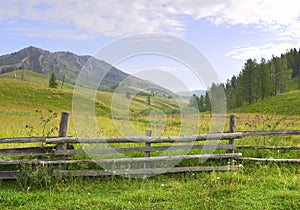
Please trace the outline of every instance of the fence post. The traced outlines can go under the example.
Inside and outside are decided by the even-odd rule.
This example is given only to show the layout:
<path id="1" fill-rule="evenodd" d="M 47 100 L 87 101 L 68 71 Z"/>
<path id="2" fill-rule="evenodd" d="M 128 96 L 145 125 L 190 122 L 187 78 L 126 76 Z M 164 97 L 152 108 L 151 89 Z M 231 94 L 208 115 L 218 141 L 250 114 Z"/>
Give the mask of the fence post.
<path id="1" fill-rule="evenodd" d="M 62 112 L 61 117 L 59 129 L 59 137 L 67 137 L 68 131 L 68 127 L 69 123 L 70 113 L 68 112 Z M 66 150 L 67 148 L 67 144 L 65 143 L 59 143 L 57 146 L 57 150 Z"/>
<path id="2" fill-rule="evenodd" d="M 150 149 L 151 145 L 151 144 L 150 142 L 146 142 L 145 145 L 146 148 L 144 153 L 144 157 L 150 157 L 151 155 Z M 152 133 L 152 130 L 146 130 L 146 136 L 151 137 Z M 144 164 L 144 168 L 150 168 L 150 162 L 146 161 Z"/>
<path id="3" fill-rule="evenodd" d="M 235 132 L 236 124 L 236 117 L 234 115 L 230 115 L 229 126 L 229 131 L 230 133 L 234 133 Z M 234 167 L 234 162 L 235 162 L 234 158 L 231 158 L 230 161 L 230 168 L 233 169 Z M 229 139 L 229 145 L 232 145 L 233 147 L 234 143 L 234 139 Z M 230 153 L 234 153 L 234 149 L 231 149 L 227 151 Z"/>

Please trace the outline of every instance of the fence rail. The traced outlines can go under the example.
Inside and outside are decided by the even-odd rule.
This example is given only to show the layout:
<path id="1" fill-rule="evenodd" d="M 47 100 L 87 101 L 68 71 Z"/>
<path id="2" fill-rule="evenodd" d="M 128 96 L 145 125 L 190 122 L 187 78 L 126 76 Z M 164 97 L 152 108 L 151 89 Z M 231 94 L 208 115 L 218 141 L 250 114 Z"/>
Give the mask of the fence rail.
<path id="1" fill-rule="evenodd" d="M 243 133 L 212 133 L 210 134 L 206 134 L 189 136 L 175 137 L 159 137 L 159 138 L 143 136 L 125 137 L 108 137 L 86 138 L 68 137 L 56 138 L 46 139 L 46 143 L 48 144 L 65 143 L 82 143 L 87 144 L 92 143 L 92 144 L 96 143 L 100 143 L 104 144 L 109 143 L 133 143 L 131 142 L 140 143 L 176 143 L 193 142 L 197 141 L 216 140 L 228 140 L 234 138 L 242 138 Z"/>
<path id="2" fill-rule="evenodd" d="M 235 132 L 235 117 L 230 115 L 230 125 L 228 133 L 214 133 L 189 136 L 175 137 L 161 137 L 157 138 L 151 137 L 151 131 L 146 131 L 146 136 L 126 137 L 105 137 L 85 138 L 67 137 L 69 117 L 69 113 L 63 112 L 60 123 L 59 136 L 48 138 L 43 137 L 23 138 L 0 138 L 0 145 L 3 143 L 11 147 L 0 149 L 0 179 L 16 179 L 20 174 L 20 167 L 24 165 L 50 165 L 54 166 L 52 173 L 53 176 L 62 175 L 85 176 L 96 176 L 113 174 L 122 175 L 139 175 L 144 176 L 165 172 L 172 173 L 192 171 L 231 170 L 236 169 L 235 162 L 239 160 L 248 161 L 289 162 L 299 163 L 300 159 L 277 159 L 250 157 L 243 157 L 241 152 L 236 153 L 236 150 L 254 149 L 257 150 L 300 150 L 300 146 L 295 145 L 287 146 L 258 146 L 236 145 L 236 140 L 240 140 L 246 137 L 285 136 L 296 135 L 300 135 L 300 130 L 264 131 L 242 132 Z M 79 164 L 97 165 L 96 169 L 77 170 L 73 168 L 69 169 L 68 166 Z M 13 148 L 14 143 L 20 144 L 24 144 L 24 147 L 18 148 Z M 108 163 L 111 168 L 104 169 Z M 174 166 L 170 167 L 170 163 L 174 162 Z M 27 142 L 31 146 L 26 146 Z M 213 154 L 212 151 L 218 151 Z M 217 159 L 221 161 L 212 161 Z"/>

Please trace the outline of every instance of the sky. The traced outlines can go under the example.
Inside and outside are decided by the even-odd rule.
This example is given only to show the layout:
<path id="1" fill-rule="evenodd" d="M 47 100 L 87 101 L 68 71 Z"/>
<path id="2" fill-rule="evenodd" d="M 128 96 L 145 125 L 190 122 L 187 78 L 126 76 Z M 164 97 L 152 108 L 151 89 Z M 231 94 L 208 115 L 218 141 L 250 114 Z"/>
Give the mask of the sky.
<path id="1" fill-rule="evenodd" d="M 35 46 L 52 52 L 61 51 L 69 51 L 81 55 L 94 55 L 102 49 L 115 41 L 131 35 L 147 33 L 160 33 L 176 37 L 196 47 L 207 59 L 213 68 L 220 82 L 224 82 L 241 71 L 246 60 L 253 57 L 259 61 L 263 57 L 269 60 L 273 54 L 277 56 L 291 48 L 300 48 L 300 0 L 294 0 L 199 0 L 111 0 L 50 0 L 46 1 L 36 0 L 2 0 L 0 6 L 0 36 L 1 40 L 0 55 L 8 54 L 29 46 Z M 168 73 L 172 75 L 168 80 L 169 88 L 175 91 L 208 88 L 196 78 L 191 69 L 174 59 L 156 55 L 145 55 L 128 58 L 116 66 L 128 73 L 147 76 L 152 74 L 142 74 L 141 71 L 155 70 L 155 74 L 159 74 L 159 71 Z M 186 88 L 171 84 L 174 76 L 179 79 Z"/>

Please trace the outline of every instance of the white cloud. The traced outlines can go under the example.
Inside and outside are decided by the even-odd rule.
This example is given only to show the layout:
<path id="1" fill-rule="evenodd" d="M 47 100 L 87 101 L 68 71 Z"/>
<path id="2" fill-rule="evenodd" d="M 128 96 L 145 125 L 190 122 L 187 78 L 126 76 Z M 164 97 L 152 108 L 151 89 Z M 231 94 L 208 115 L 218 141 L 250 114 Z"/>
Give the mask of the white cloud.
<path id="1" fill-rule="evenodd" d="M 224 23 L 233 25 L 240 24 L 246 25 L 253 24 L 262 25 L 262 26 L 271 28 L 278 25 L 285 25 L 290 24 L 298 18 L 300 14 L 300 1 L 296 0 L 288 0 L 284 1 L 280 0 L 239 0 L 241 1 L 229 0 L 225 1 L 221 0 L 194 0 L 190 1 L 174 1 L 171 3 L 174 7 L 178 14 L 186 14 L 191 15 L 197 19 L 206 18 L 216 24 L 220 24 Z"/>
<path id="2" fill-rule="evenodd" d="M 26 32 L 28 22 L 32 22 L 31 28 L 36 27 L 35 31 L 39 31 L 44 30 L 44 36 L 49 36 L 49 32 L 57 30 L 56 36 L 66 37 L 91 37 L 99 35 L 118 36 L 132 33 L 147 32 L 180 33 L 184 28 L 183 23 L 173 16 L 169 7 L 164 7 L 160 4 L 156 4 L 155 1 L 148 2 L 144 0 L 133 1 L 127 0 L 113 0 L 105 1 L 91 0 L 93 1 L 50 0 L 45 3 L 36 0 L 20 1 L 13 0 L 8 3 L 0 5 L 0 21 L 9 21 L 16 24 L 10 24 L 11 30 L 15 28 L 22 29 Z M 73 36 L 69 33 L 65 34 L 63 28 L 73 32 Z M 78 32 L 82 35 L 77 36 Z M 27 21 L 26 25 L 23 21 Z"/>
<path id="3" fill-rule="evenodd" d="M 277 25 L 277 27 L 272 27 L 273 33 L 272 31 L 273 36 L 269 37 L 269 38 L 264 44 L 255 46 L 243 46 L 237 47 L 225 55 L 238 60 L 242 60 L 245 61 L 246 59 L 253 58 L 257 59 L 258 61 L 263 57 L 269 59 L 273 56 L 279 56 L 284 53 L 288 50 L 296 47 L 297 49 L 300 45 L 300 23 L 299 18 L 292 18 L 288 24 L 284 25 Z M 300 16 L 300 11 L 299 14 Z"/>
<path id="4" fill-rule="evenodd" d="M 234 25 L 239 24 L 246 25 L 253 24 L 271 30 L 292 24 L 297 21 L 300 14 L 300 1 L 296 0 L 251 0 L 253 1 L 243 0 L 238 1 L 230 0 L 185 0 L 187 1 L 155 0 L 150 1 L 144 0 L 138 0 L 134 1 L 128 0 L 92 0 L 88 1 L 74 0 L 50 0 L 45 3 L 39 0 L 12 0 L 0 4 L 0 21 L 10 21 L 11 31 L 15 28 L 22 29 L 25 33 L 28 26 L 24 24 L 24 20 L 32 23 L 31 28 L 35 27 L 35 31 L 39 31 L 44 30 L 44 33 L 33 33 L 36 35 L 41 35 L 53 37 L 52 32 L 57 31 L 54 37 L 76 38 L 83 39 L 100 35 L 117 36 L 133 33 L 146 32 L 160 32 L 172 34 L 181 34 L 185 29 L 185 23 L 182 19 L 182 15 L 192 16 L 195 19 L 201 19 L 205 18 L 215 24 L 225 24 Z M 69 31 L 66 34 L 64 30 Z"/>
<path id="5" fill-rule="evenodd" d="M 244 61 L 250 58 L 255 58 L 259 62 L 261 58 L 269 59 L 273 56 L 272 55 L 276 56 L 280 56 L 281 54 L 286 52 L 286 50 L 290 49 L 295 47 L 295 45 L 300 45 L 300 44 L 299 40 L 297 43 L 293 42 L 294 43 L 284 43 L 286 42 L 278 43 L 270 43 L 259 46 L 252 46 L 238 47 L 226 54 L 226 56 L 230 56 L 235 59 Z"/>

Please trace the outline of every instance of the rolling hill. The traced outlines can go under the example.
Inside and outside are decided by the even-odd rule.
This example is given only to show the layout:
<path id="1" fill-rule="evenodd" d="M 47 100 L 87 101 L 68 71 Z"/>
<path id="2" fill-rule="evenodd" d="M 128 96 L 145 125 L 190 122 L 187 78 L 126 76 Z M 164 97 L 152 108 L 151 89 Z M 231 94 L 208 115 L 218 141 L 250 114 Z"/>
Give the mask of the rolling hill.
<path id="1" fill-rule="evenodd" d="M 24 112 L 30 112 L 36 109 L 42 109 L 46 110 L 51 109 L 59 111 L 72 111 L 72 102 L 74 85 L 66 83 L 65 82 L 62 89 L 60 80 L 59 83 L 59 89 L 48 88 L 49 76 L 27 70 L 17 70 L 6 73 L 0 74 L 0 111 L 5 112 L 13 111 Z M 134 97 L 130 103 L 130 109 L 137 114 L 147 114 L 152 109 L 164 110 L 165 113 L 169 114 L 175 111 L 179 111 L 178 106 L 175 100 L 164 95 L 158 95 L 160 94 L 151 97 L 151 104 L 147 104 L 147 96 L 137 95 Z M 111 111 L 111 104 L 113 95 L 118 94 L 126 100 L 125 94 L 119 93 L 115 93 L 104 91 L 98 91 L 95 103 L 95 110 L 97 115 L 110 117 Z M 25 76 L 25 81 L 22 81 L 20 76 L 22 71 Z M 82 100 L 92 100 L 81 94 Z M 12 79 L 15 72 L 17 75 L 17 79 Z"/>
<path id="2" fill-rule="evenodd" d="M 272 97 L 271 97 L 267 99 L 258 101 L 250 105 L 242 107 L 237 109 L 231 110 L 229 111 L 240 113 L 266 113 L 273 114 L 294 115 L 299 115 L 300 113 L 300 91 L 292 91 Z"/>

